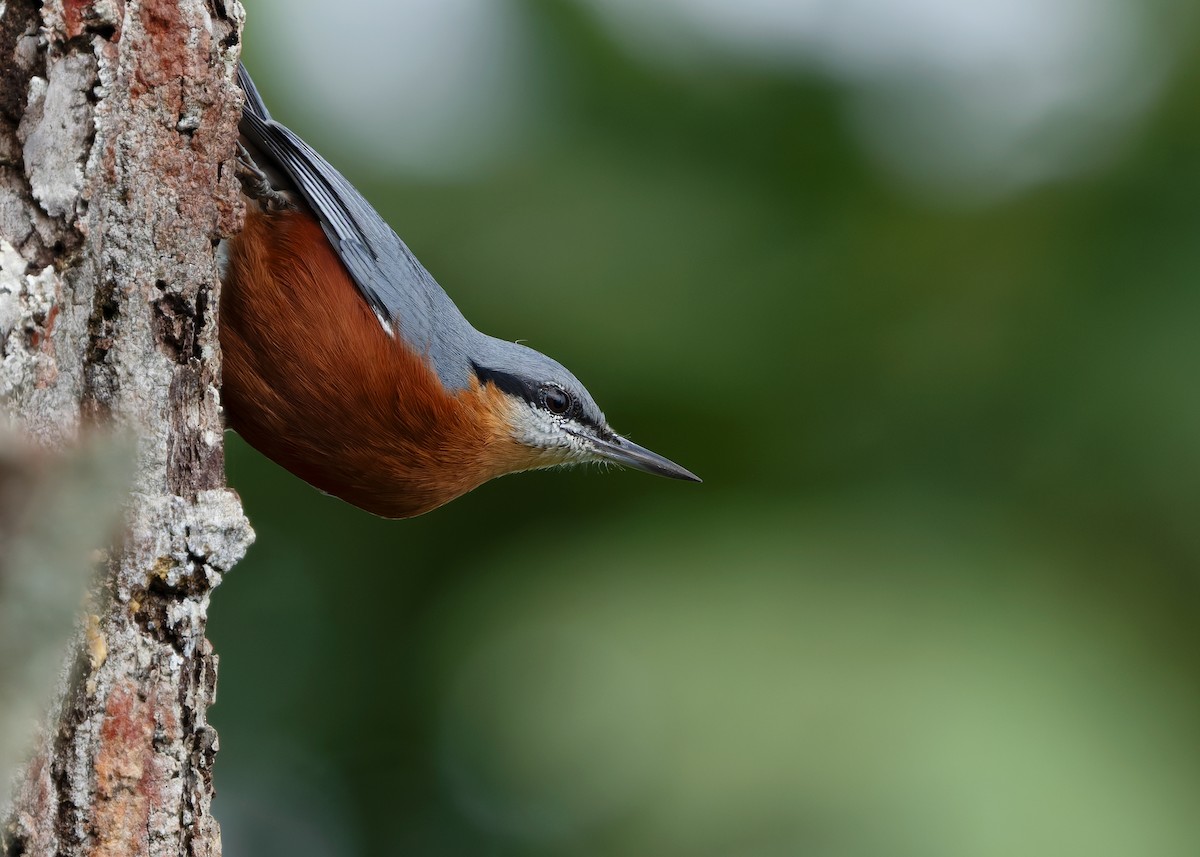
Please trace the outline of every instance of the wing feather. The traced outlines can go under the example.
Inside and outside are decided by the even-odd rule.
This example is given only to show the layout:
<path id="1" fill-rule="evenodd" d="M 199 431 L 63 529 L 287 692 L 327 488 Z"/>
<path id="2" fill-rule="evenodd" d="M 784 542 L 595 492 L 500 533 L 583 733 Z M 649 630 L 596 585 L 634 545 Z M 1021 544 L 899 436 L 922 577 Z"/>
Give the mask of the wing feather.
<path id="1" fill-rule="evenodd" d="M 295 188 L 311 208 L 356 285 L 374 310 L 395 324 L 404 323 L 407 332 L 415 341 L 428 340 L 429 309 L 443 309 L 450 299 L 395 232 L 340 172 L 290 129 L 271 119 L 262 99 L 244 66 L 239 66 L 239 83 L 247 95 L 239 131 L 252 147 L 295 184 Z"/>

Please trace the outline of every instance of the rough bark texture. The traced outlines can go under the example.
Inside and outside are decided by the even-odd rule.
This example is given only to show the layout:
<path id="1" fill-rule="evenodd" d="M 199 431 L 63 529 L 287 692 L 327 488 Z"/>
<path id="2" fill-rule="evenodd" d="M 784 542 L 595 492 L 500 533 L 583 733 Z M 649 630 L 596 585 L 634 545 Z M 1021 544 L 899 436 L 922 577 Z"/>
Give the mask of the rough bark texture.
<path id="1" fill-rule="evenodd" d="M 209 593 L 253 539 L 236 496 L 225 488 L 218 386 L 216 243 L 234 229 L 241 214 L 233 162 L 240 99 L 234 81 L 243 10 L 235 0 L 0 0 L 0 401 L 9 421 L 47 447 L 71 445 L 92 426 L 112 426 L 137 436 L 136 473 L 123 542 L 108 553 L 55 705 L 11 796 L 0 783 L 0 855 L 218 855 L 220 838 L 210 810 L 215 735 L 205 717 L 215 689 L 216 659 L 204 634 Z"/>

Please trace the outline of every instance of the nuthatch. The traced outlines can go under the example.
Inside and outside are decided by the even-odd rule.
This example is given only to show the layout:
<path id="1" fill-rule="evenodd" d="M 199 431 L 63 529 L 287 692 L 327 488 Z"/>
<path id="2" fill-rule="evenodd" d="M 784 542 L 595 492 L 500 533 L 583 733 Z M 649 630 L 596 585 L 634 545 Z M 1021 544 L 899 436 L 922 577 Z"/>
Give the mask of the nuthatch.
<path id="1" fill-rule="evenodd" d="M 610 462 L 677 479 L 700 481 L 691 472 L 613 432 L 590 394 L 566 368 L 535 350 L 479 333 L 394 232 L 346 178 L 293 132 L 273 120 L 243 67 L 238 77 L 246 99 L 240 126 L 242 145 L 239 170 L 248 199 L 245 227 L 228 245 L 219 323 L 223 360 L 223 401 L 228 425 L 259 451 L 314 486 L 377 515 L 392 518 L 412 517 L 440 506 L 492 478 L 511 472 L 585 462 Z"/>

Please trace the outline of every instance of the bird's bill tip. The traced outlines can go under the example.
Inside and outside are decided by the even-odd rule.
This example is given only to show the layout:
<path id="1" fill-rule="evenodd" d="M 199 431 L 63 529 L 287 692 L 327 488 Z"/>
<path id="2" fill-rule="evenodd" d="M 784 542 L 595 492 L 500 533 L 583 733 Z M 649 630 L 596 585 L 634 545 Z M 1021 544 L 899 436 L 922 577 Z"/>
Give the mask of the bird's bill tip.
<path id="1" fill-rule="evenodd" d="M 610 440 L 593 437 L 588 438 L 594 446 L 597 456 L 603 460 L 659 476 L 698 483 L 703 482 L 700 478 L 686 469 L 664 457 L 620 436 L 613 436 Z"/>

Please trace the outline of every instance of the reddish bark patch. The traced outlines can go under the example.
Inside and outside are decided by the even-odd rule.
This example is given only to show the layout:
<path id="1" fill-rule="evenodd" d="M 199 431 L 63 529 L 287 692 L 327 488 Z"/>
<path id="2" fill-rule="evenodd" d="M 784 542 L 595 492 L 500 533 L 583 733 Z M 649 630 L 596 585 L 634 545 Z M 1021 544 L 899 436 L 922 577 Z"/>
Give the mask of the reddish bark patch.
<path id="1" fill-rule="evenodd" d="M 132 82 L 131 93 L 135 98 L 149 91 L 170 85 L 176 88 L 175 99 L 181 98 L 180 90 L 185 80 L 206 69 L 211 46 L 211 35 L 200 20 L 185 20 L 178 0 L 143 0 L 141 20 L 143 32 L 142 41 L 146 48 L 137 67 L 136 79 Z M 198 38 L 198 44 L 191 44 L 179 34 L 194 32 Z"/>
<path id="2" fill-rule="evenodd" d="M 150 814 L 153 808 L 172 805 L 169 797 L 161 793 L 168 778 L 162 761 L 156 758 L 154 743 L 156 728 L 177 731 L 178 722 L 173 712 L 169 712 L 169 702 L 160 706 L 150 699 L 141 698 L 134 682 L 124 682 L 113 689 L 106 703 L 95 764 L 96 800 L 90 825 L 96 844 L 91 857 L 114 857 L 146 853 Z"/>
<path id="3" fill-rule="evenodd" d="M 114 13 L 111 19 L 103 18 L 96 12 L 94 0 L 60 0 L 62 11 L 62 33 L 69 40 L 94 31 L 114 42 L 119 42 L 121 34 L 121 25 L 125 14 L 124 0 L 117 0 L 113 3 Z"/>
<path id="4" fill-rule="evenodd" d="M 91 0 L 62 0 L 63 20 L 64 35 L 69 39 L 81 36 L 86 29 L 84 22 L 85 18 L 85 12 L 91 11 L 93 5 Z"/>
<path id="5" fill-rule="evenodd" d="M 39 327 L 33 329 L 29 335 L 29 340 L 31 348 L 36 349 L 41 349 L 44 343 L 48 346 L 51 340 L 51 336 L 55 322 L 59 314 L 59 306 L 56 304 L 51 306 L 44 320 Z"/>
<path id="6" fill-rule="evenodd" d="M 10 850 L 6 854 L 27 854 L 34 855 L 55 853 L 57 844 L 54 823 L 58 815 L 60 803 L 52 777 L 52 763 L 49 746 L 43 744 L 29 763 L 21 777 L 15 784 L 15 802 L 19 809 L 9 822 L 7 846 Z"/>

